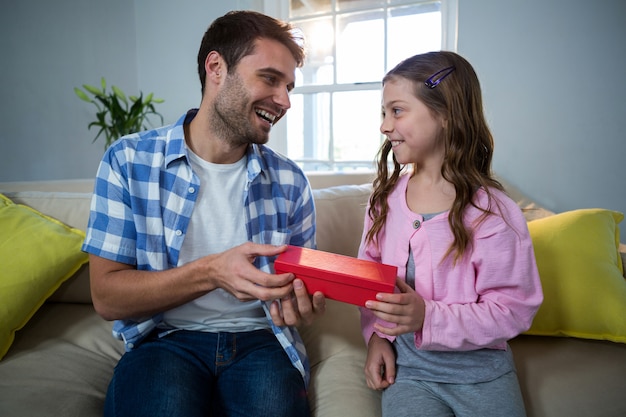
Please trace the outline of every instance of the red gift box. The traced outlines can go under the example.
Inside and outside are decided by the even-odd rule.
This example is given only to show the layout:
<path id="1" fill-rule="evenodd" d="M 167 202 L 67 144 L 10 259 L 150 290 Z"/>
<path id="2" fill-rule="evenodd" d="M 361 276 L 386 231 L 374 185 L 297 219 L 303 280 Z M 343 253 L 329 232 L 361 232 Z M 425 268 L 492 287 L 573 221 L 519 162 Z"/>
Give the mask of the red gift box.
<path id="1" fill-rule="evenodd" d="M 293 246 L 289 245 L 287 250 L 279 255 L 275 261 L 274 265 L 276 273 L 294 273 L 296 277 L 304 281 L 307 291 L 312 294 L 319 290 L 328 298 L 360 306 L 364 306 L 366 300 L 375 300 L 375 295 L 380 292 L 389 293 L 394 292 L 397 273 L 397 267 L 379 263 L 312 249 Z"/>

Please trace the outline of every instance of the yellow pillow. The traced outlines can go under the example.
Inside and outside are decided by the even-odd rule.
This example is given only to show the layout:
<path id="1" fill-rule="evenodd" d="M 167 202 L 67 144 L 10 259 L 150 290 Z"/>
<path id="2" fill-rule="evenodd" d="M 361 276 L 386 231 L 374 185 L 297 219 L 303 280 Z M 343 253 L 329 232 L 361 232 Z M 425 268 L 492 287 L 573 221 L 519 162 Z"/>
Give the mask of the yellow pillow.
<path id="1" fill-rule="evenodd" d="M 533 335 L 566 336 L 626 343 L 626 281 L 623 276 L 623 267 L 619 251 L 619 222 L 625 217 L 622 213 L 601 209 L 582 209 L 563 213 L 537 220 L 528 223 L 544 293 L 544 301 L 537 314 L 530 329 L 525 333 Z"/>
<path id="2" fill-rule="evenodd" d="M 85 237 L 84 232 L 70 227 L 29 207 L 15 203 L 0 193 L 0 359 L 5 355 L 14 340 L 15 332 L 23 327 L 43 303 L 64 281 L 70 277 L 84 264 L 88 261 L 88 255 L 81 251 L 81 244 Z"/>

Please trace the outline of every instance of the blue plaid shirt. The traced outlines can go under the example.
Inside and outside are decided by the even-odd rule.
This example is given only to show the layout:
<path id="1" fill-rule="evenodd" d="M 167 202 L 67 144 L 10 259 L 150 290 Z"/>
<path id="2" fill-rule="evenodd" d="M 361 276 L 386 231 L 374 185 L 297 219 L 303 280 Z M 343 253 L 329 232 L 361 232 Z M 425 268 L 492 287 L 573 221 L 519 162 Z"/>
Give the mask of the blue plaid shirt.
<path id="1" fill-rule="evenodd" d="M 200 186 L 199 179 L 190 167 L 182 124 L 191 122 L 198 109 L 192 109 L 172 125 L 125 136 L 108 148 L 98 169 L 86 238 L 82 247 L 83 251 L 111 260 L 136 266 L 138 270 L 159 271 L 176 267 Z M 266 244 L 287 244 L 315 248 L 315 213 L 312 193 L 305 175 L 296 164 L 263 145 L 250 145 L 247 152 L 247 182 L 243 196 L 246 215 L 246 227 L 249 241 Z M 275 326 L 269 313 L 269 304 L 262 303 L 273 331 L 295 367 L 302 373 L 304 380 L 308 384 L 310 373 L 308 361 L 303 343 L 295 327 Z M 113 325 L 113 335 L 124 341 L 126 350 L 131 350 L 158 326 L 163 327 L 162 314 L 135 320 L 116 320 Z M 266 272 L 273 272 L 273 258 L 257 257 L 254 265 Z"/>

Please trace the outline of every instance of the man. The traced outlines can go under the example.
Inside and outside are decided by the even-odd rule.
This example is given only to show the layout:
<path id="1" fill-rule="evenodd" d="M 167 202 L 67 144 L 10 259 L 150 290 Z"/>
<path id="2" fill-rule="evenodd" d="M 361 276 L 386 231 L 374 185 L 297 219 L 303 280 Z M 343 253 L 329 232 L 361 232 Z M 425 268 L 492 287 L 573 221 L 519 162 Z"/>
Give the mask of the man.
<path id="1" fill-rule="evenodd" d="M 304 54 L 300 40 L 289 25 L 253 11 L 230 12 L 214 21 L 204 35 L 197 60 L 203 96 L 199 109 L 191 109 L 175 124 L 121 138 L 106 151 L 98 171 L 84 251 L 90 253 L 91 289 L 95 308 L 106 320 L 114 320 L 113 334 L 124 341 L 127 350 L 116 367 L 105 401 L 105 416 L 309 416 L 306 393 L 309 371 L 305 351 L 294 325 L 308 323 L 324 311 L 325 299 L 320 292 L 310 298 L 302 282 L 290 274 L 272 274 L 272 260 L 290 244 L 315 248 L 315 215 L 311 190 L 302 171 L 293 162 L 265 147 L 271 128 L 290 108 L 289 91 L 294 87 L 295 69 L 303 64 Z"/>

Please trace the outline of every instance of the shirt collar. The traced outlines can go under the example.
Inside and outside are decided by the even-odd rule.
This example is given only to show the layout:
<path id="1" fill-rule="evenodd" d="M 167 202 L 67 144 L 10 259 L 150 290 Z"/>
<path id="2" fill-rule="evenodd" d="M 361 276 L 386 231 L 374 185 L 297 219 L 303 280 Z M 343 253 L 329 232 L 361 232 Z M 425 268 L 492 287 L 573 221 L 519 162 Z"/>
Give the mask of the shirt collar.
<path id="1" fill-rule="evenodd" d="M 184 124 L 191 122 L 197 113 L 198 109 L 191 109 L 178 119 L 178 120 L 167 133 L 167 137 L 165 153 L 165 162 L 167 167 L 173 162 L 182 158 L 188 160 L 187 151 L 187 146 L 184 137 Z"/>
<path id="2" fill-rule="evenodd" d="M 198 112 L 198 108 L 193 108 L 179 118 L 168 132 L 168 138 L 165 153 L 166 166 L 168 166 L 173 162 L 180 159 L 184 159 L 188 162 L 188 149 L 184 137 L 184 125 L 191 122 Z M 251 144 L 247 150 L 247 165 L 248 181 L 252 182 L 257 176 L 261 174 L 267 169 L 267 165 L 263 157 L 263 145 Z"/>
<path id="3" fill-rule="evenodd" d="M 267 168 L 266 162 L 261 154 L 263 149 L 261 145 L 253 144 L 248 146 L 247 155 L 247 161 L 248 181 L 251 182 L 259 175 L 263 173 Z"/>

